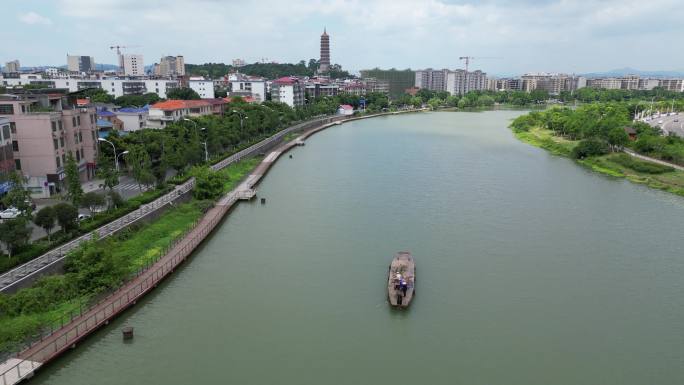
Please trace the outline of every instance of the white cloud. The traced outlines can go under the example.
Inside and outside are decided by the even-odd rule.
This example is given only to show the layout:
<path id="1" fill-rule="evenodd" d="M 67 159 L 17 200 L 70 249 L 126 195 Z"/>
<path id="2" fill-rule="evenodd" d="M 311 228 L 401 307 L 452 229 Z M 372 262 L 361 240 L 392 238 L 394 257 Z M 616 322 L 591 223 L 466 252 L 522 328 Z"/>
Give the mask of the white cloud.
<path id="1" fill-rule="evenodd" d="M 52 25 L 52 20 L 37 13 L 33 12 L 29 12 L 20 15 L 19 18 L 20 21 L 26 24 L 33 25 Z"/>

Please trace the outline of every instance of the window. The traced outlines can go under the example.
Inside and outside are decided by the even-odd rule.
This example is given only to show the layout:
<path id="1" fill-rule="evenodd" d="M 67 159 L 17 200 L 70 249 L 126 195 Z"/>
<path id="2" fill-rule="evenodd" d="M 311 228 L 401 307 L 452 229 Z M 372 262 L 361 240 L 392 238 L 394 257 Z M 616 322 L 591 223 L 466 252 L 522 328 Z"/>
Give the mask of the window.
<path id="1" fill-rule="evenodd" d="M 15 141 L 12 141 L 13 152 L 14 151 L 19 151 L 19 148 L 18 143 L 15 139 Z"/>
<path id="2" fill-rule="evenodd" d="M 61 166 L 60 158 L 58 157 L 55 158 L 56 160 L 57 169 L 58 168 L 62 167 Z"/>
<path id="3" fill-rule="evenodd" d="M 25 105 L 21 105 L 22 113 L 25 113 L 26 111 L 26 107 Z"/>
<path id="4" fill-rule="evenodd" d="M 80 150 L 81 158 L 84 159 L 84 151 L 82 147 Z"/>
<path id="5" fill-rule="evenodd" d="M 0 104 L 0 115 L 13 115 L 14 113 L 13 105 L 11 104 Z"/>
<path id="6" fill-rule="evenodd" d="M 10 137 L 10 125 L 5 125 L 2 127 L 3 137 L 5 139 L 9 139 Z"/>
<path id="7" fill-rule="evenodd" d="M 58 124 L 59 130 L 63 130 L 63 125 L 61 120 L 57 122 L 59 123 Z"/>
<path id="8" fill-rule="evenodd" d="M 16 170 L 21 170 L 21 163 L 20 159 L 15 159 L 15 166 Z"/>
<path id="9" fill-rule="evenodd" d="M 65 164 L 66 164 L 66 158 L 65 154 L 63 154 L 61 155 L 62 163 Z"/>
<path id="10" fill-rule="evenodd" d="M 10 130 L 12 134 L 16 134 L 16 126 L 15 122 L 10 122 Z"/>
<path id="11" fill-rule="evenodd" d="M 82 134 L 79 130 L 78 136 L 79 138 L 79 142 L 82 142 L 83 141 Z"/>
<path id="12" fill-rule="evenodd" d="M 141 122 L 143 121 L 139 122 L 139 128 L 143 128 L 143 122 Z"/>
<path id="13" fill-rule="evenodd" d="M 76 125 L 76 117 L 72 117 L 72 126 L 75 127 Z"/>
<path id="14" fill-rule="evenodd" d="M 64 139 L 63 137 L 60 137 L 60 147 L 64 147 L 65 144 Z"/>
<path id="15" fill-rule="evenodd" d="M 76 154 L 76 161 L 77 163 L 80 162 L 81 156 L 80 158 L 80 153 L 77 149 Z"/>
<path id="16" fill-rule="evenodd" d="M 57 128 L 57 124 L 56 121 L 52 121 L 51 123 L 52 131 L 55 132 L 56 132 Z"/>
<path id="17" fill-rule="evenodd" d="M 93 131 L 95 130 L 91 131 L 92 136 L 92 140 L 95 141 L 96 141 L 95 135 L 95 131 Z"/>
<path id="18" fill-rule="evenodd" d="M 55 150 L 57 150 L 59 146 L 58 145 L 58 141 L 57 139 L 53 139 L 53 145 Z"/>
<path id="19" fill-rule="evenodd" d="M 77 145 L 78 143 L 78 134 L 76 133 L 74 133 L 74 141 Z"/>
<path id="20" fill-rule="evenodd" d="M 80 116 L 78 116 L 76 117 L 77 121 L 77 125 L 80 126 L 81 124 Z"/>

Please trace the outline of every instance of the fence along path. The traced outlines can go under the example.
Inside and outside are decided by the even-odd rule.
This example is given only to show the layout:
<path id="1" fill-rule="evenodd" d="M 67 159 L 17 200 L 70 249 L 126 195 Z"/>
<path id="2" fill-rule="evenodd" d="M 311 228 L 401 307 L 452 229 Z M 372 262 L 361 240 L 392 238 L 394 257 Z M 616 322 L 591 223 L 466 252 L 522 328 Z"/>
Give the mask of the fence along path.
<path id="1" fill-rule="evenodd" d="M 43 271 L 48 269 L 56 263 L 60 263 L 70 251 L 74 249 L 84 242 L 92 239 L 96 234 L 101 238 L 107 237 L 153 213 L 168 204 L 174 201 L 187 192 L 193 189 L 195 181 L 192 177 L 186 182 L 177 186 L 174 190 L 155 200 L 87 234 L 81 236 L 9 271 L 0 276 L 0 292 L 11 292 L 14 287 L 24 281 L 30 282 L 40 276 Z M 274 135 L 238 152 L 210 167 L 214 170 L 219 170 L 247 156 L 253 155 L 277 142 L 290 132 L 311 127 L 340 119 L 340 117 L 326 117 L 295 125 L 280 131 Z"/>

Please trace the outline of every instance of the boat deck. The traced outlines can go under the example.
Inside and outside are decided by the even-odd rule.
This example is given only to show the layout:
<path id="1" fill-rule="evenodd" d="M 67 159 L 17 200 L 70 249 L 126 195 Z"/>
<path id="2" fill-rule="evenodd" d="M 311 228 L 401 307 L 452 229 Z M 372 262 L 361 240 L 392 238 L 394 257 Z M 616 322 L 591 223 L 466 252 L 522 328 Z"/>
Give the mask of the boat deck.
<path id="1" fill-rule="evenodd" d="M 397 307 L 408 307 L 414 295 L 415 289 L 415 264 L 412 255 L 408 252 L 398 252 L 395 256 L 390 265 L 388 276 L 388 297 L 391 305 Z M 402 278 L 406 281 L 408 287 L 404 296 L 402 292 L 398 287 L 399 281 L 396 274 L 400 274 Z"/>

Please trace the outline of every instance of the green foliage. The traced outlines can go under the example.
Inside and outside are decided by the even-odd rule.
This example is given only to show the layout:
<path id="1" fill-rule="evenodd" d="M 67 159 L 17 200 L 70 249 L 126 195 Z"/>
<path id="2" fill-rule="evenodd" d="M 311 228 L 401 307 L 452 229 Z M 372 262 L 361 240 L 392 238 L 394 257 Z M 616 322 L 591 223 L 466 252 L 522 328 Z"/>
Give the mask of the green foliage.
<path id="1" fill-rule="evenodd" d="M 153 104 L 161 100 L 157 93 L 151 92 L 141 95 L 124 95 L 115 99 L 114 102 L 117 105 L 121 107 L 134 107 L 139 108 L 144 106 Z"/>
<path id="2" fill-rule="evenodd" d="M 47 206 L 42 208 L 37 212 L 33 221 L 36 225 L 44 229 L 46 232 L 49 240 L 52 229 L 55 227 L 56 217 L 56 212 L 52 206 Z"/>
<path id="3" fill-rule="evenodd" d="M 32 210 L 30 193 L 24 186 L 26 181 L 20 171 L 15 171 L 8 174 L 8 181 L 11 186 L 10 190 L 7 193 L 2 199 L 3 204 L 8 207 L 14 207 L 18 209 L 23 213 L 21 216 L 30 217 Z"/>
<path id="4" fill-rule="evenodd" d="M 622 153 L 624 154 L 616 154 L 611 160 L 625 167 L 627 167 L 638 172 L 650 174 L 660 174 L 668 172 L 673 172 L 675 169 L 672 167 L 649 162 L 642 161 L 635 158 L 629 155 Z"/>
<path id="5" fill-rule="evenodd" d="M 186 74 L 193 76 L 203 76 L 213 78 L 217 78 L 222 77 L 231 72 L 239 71 L 239 72 L 247 75 L 264 77 L 270 79 L 274 79 L 285 76 L 314 76 L 318 67 L 318 61 L 315 59 L 310 59 L 308 63 L 303 60 L 295 64 L 289 63 L 258 63 L 248 64 L 239 68 L 221 63 L 207 63 L 199 65 L 186 64 Z M 333 79 L 344 78 L 349 78 L 353 76 L 346 71 L 345 72 L 339 64 L 332 64 L 327 75 Z"/>
<path id="6" fill-rule="evenodd" d="M 193 198 L 200 200 L 213 200 L 219 197 L 223 193 L 224 177 L 221 173 L 212 170 L 208 167 L 204 166 L 205 167 L 195 167 L 191 173 L 195 178 L 195 186 L 193 190 Z"/>
<path id="7" fill-rule="evenodd" d="M 119 174 L 116 170 L 114 164 L 113 156 L 110 157 L 101 151 L 98 158 L 98 162 L 97 177 L 103 179 L 103 183 L 105 187 L 110 189 L 110 192 L 117 185 L 119 184 Z"/>
<path id="8" fill-rule="evenodd" d="M 576 159 L 583 159 L 587 157 L 607 154 L 610 150 L 607 143 L 601 140 L 595 139 L 584 139 L 579 142 L 577 146 L 573 149 L 572 153 L 572 157 Z"/>
<path id="9" fill-rule="evenodd" d="M 197 100 L 201 98 L 199 94 L 193 90 L 189 88 L 181 87 L 177 87 L 179 88 L 174 88 L 167 92 L 167 98 L 170 99 L 193 100 Z"/>
<path id="10" fill-rule="evenodd" d="M 80 204 L 82 208 L 87 208 L 92 215 L 97 207 L 102 207 L 106 205 L 106 200 L 104 195 L 96 192 L 89 192 L 84 194 L 82 198 Z"/>
<path id="11" fill-rule="evenodd" d="M 68 233 L 78 228 L 78 209 L 71 204 L 64 202 L 58 204 L 53 206 L 58 224 L 59 224 L 63 231 Z"/>
<path id="12" fill-rule="evenodd" d="M 132 176 L 138 184 L 140 189 L 142 190 L 142 185 L 149 185 L 155 182 L 155 178 L 152 172 L 152 162 L 149 154 L 142 145 L 134 145 L 130 147 L 127 162 L 131 169 Z"/>
<path id="13" fill-rule="evenodd" d="M 96 103 L 114 103 L 114 97 L 110 95 L 104 90 L 100 88 L 89 88 L 81 91 L 80 92 L 83 98 L 89 98 L 91 102 Z"/>
<path id="14" fill-rule="evenodd" d="M 26 219 L 22 217 L 18 217 L 16 218 L 3 220 L 0 224 L 0 240 L 8 251 L 8 256 L 11 257 L 13 253 L 14 253 L 27 244 L 31 235 L 31 230 L 27 223 Z"/>
<path id="15" fill-rule="evenodd" d="M 78 206 L 83 195 L 83 191 L 81 185 L 79 174 L 78 166 L 72 154 L 69 152 L 65 166 L 65 183 L 67 191 L 67 199 L 71 201 L 73 205 Z"/>

